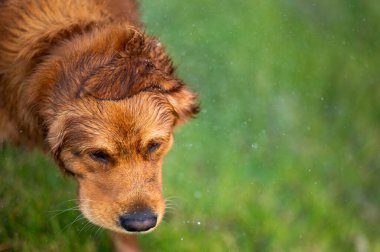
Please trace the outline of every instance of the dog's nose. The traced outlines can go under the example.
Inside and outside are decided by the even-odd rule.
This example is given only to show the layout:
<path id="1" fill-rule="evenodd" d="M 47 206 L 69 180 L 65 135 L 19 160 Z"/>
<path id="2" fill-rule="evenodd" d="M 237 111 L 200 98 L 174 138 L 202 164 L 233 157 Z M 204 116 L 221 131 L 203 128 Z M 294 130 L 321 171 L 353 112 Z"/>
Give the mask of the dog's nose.
<path id="1" fill-rule="evenodd" d="M 151 210 L 147 209 L 144 210 L 136 211 L 122 215 L 119 217 L 120 225 L 126 230 L 130 232 L 137 232 L 146 231 L 156 226 L 157 220 L 157 215 L 152 212 Z"/>

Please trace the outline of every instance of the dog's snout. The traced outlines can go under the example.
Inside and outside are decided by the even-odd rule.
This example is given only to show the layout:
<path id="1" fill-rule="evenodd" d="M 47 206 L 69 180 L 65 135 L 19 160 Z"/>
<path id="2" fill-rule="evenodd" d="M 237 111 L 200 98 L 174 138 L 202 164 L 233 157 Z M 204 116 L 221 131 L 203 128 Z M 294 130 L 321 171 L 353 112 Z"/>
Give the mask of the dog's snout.
<path id="1" fill-rule="evenodd" d="M 126 231 L 133 232 L 139 232 L 146 231 L 156 226 L 157 220 L 157 215 L 152 212 L 151 210 L 147 209 L 144 210 L 136 211 L 129 213 L 124 214 L 119 217 L 120 224 Z"/>

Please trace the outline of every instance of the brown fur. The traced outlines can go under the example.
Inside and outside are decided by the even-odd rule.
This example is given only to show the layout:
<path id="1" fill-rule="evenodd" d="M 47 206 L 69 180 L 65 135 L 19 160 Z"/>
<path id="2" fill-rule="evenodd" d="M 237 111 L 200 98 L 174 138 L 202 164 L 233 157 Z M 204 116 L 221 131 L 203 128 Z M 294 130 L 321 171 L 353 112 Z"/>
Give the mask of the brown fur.
<path id="1" fill-rule="evenodd" d="M 162 192 L 161 171 L 162 159 L 172 145 L 172 132 L 175 126 L 181 124 L 198 112 L 196 95 L 175 77 L 172 63 L 158 39 L 147 36 L 142 32 L 135 1 L 129 0 L 125 1 L 75 0 L 9 0 L 0 2 L 0 143 L 6 141 L 32 147 L 38 147 L 51 153 L 64 172 L 73 175 L 79 182 L 79 204 L 84 215 L 94 223 L 117 232 L 125 232 L 117 224 L 117 215 L 143 207 L 152 208 L 161 221 L 165 208 Z M 91 158 L 91 154 L 101 151 L 107 157 L 106 163 Z M 152 151 L 152 144 L 162 144 Z"/>

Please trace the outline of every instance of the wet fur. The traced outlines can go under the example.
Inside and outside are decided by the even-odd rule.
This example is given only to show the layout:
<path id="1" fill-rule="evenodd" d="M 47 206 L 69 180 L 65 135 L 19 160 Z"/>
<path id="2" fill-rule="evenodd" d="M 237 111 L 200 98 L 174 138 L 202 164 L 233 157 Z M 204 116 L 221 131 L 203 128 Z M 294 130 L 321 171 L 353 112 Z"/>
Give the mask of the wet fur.
<path id="1" fill-rule="evenodd" d="M 123 232 L 115 223 L 115 216 L 126 211 L 147 207 L 154 209 L 162 220 L 165 208 L 162 193 L 161 171 L 162 159 L 172 145 L 172 132 L 175 127 L 195 115 L 198 111 L 196 96 L 183 82 L 175 77 L 171 60 L 158 39 L 148 36 L 143 32 L 138 16 L 137 6 L 134 1 L 30 0 L 21 1 L 9 0 L 0 2 L 0 144 L 5 141 L 20 145 L 39 148 L 51 153 L 63 171 L 75 177 L 79 183 L 79 204 L 84 214 L 90 221 L 116 232 Z M 108 155 L 107 163 L 96 162 L 87 155 L 95 150 L 102 150 Z M 148 149 L 151 142 L 159 142 L 160 148 L 152 154 Z"/>

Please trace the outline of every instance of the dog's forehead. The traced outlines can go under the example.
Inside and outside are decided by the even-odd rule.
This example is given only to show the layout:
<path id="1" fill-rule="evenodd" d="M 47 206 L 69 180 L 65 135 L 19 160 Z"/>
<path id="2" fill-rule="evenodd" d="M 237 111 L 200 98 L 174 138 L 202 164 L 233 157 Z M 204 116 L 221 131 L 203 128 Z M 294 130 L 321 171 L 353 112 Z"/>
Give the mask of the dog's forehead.
<path id="1" fill-rule="evenodd" d="M 87 98 L 83 99 L 77 103 L 68 110 L 64 126 L 66 128 L 65 141 L 75 147 L 78 152 L 86 151 L 90 149 L 105 149 L 115 153 L 124 151 L 132 148 L 145 146 L 151 142 L 157 140 L 165 141 L 170 139 L 177 118 L 172 107 L 166 100 L 162 94 L 155 94 L 152 92 L 146 92 L 124 100 L 116 101 L 104 101 Z"/>
<path id="2" fill-rule="evenodd" d="M 165 100 L 150 93 L 146 93 L 121 101 L 101 101 L 102 104 L 100 113 L 97 118 L 104 121 L 103 129 L 104 127 L 113 138 L 122 141 L 126 139 L 140 138 L 149 139 L 164 137 L 171 133 L 176 119 L 172 107 Z"/>

